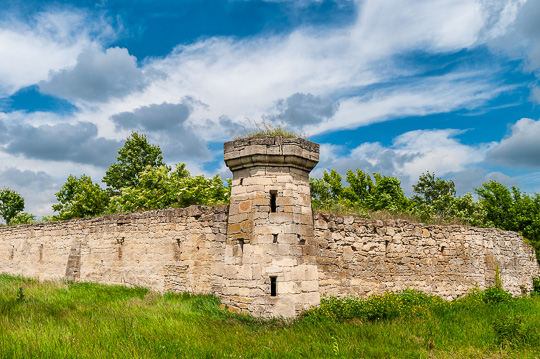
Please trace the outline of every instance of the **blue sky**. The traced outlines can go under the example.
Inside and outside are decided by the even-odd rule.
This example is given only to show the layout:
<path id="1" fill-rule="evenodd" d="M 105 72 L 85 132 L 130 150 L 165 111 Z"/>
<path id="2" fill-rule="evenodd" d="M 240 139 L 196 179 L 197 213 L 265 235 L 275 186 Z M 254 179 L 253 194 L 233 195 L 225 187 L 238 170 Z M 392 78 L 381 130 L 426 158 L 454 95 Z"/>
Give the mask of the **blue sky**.
<path id="1" fill-rule="evenodd" d="M 283 122 L 321 144 L 321 161 L 312 174 L 319 177 L 324 170 L 334 168 L 343 174 L 350 168 L 399 177 L 408 196 L 419 175 L 427 171 L 455 181 L 459 194 L 469 192 L 491 178 L 529 192 L 540 192 L 540 87 L 540 2 L 531 0 L 331 0 L 115 1 L 25 1 L 5 0 L 0 3 L 0 186 L 15 189 L 25 197 L 28 211 L 39 216 L 52 214 L 54 196 L 69 175 L 89 174 L 98 183 L 127 136 L 134 130 L 146 133 L 151 142 L 160 146 L 168 163 L 186 162 L 191 173 L 230 175 L 223 162 L 222 144 L 251 122 L 266 121 Z"/>

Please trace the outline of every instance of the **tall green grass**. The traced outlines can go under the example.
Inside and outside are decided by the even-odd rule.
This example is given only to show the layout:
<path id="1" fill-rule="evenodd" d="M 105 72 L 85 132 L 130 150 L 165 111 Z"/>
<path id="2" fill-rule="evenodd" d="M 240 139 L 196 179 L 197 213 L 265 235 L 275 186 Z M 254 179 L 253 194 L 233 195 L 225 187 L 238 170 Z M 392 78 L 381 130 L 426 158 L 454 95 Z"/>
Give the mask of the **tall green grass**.
<path id="1" fill-rule="evenodd" d="M 323 358 L 333 357 L 350 358 L 531 358 L 540 357 L 540 296 L 526 296 L 513 298 L 501 289 L 475 290 L 461 299 L 448 301 L 413 290 L 374 296 L 366 299 L 352 298 L 323 298 L 321 306 L 307 311 L 295 320 L 274 319 L 268 320 L 231 313 L 220 308 L 217 297 L 167 293 L 163 295 L 141 288 L 130 288 L 89 283 L 43 282 L 16 276 L 0 275 L 0 358 L 37 358 L 41 357 L 94 358 L 253 358 L 300 357 Z"/>

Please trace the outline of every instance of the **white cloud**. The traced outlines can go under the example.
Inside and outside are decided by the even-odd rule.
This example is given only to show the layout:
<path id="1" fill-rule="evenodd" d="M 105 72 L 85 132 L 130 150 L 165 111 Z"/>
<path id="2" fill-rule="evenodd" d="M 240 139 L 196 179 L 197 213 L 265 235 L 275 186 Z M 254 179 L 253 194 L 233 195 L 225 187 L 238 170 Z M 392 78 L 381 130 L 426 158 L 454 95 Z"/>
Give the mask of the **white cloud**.
<path id="1" fill-rule="evenodd" d="M 503 139 L 488 154 L 487 159 L 497 163 L 512 167 L 525 167 L 533 169 L 540 169 L 540 120 L 538 121 L 526 118 L 522 118 L 510 127 L 510 135 Z"/>
<path id="2" fill-rule="evenodd" d="M 110 26 L 79 13 L 42 13 L 31 26 L 14 20 L 0 22 L 0 53 L 13 56 L 0 56 L 0 96 L 6 96 L 21 87 L 41 82 L 41 89 L 77 102 L 79 109 L 70 119 L 31 115 L 25 120 L 23 114 L 0 117 L 7 128 L 17 121 L 28 126 L 54 128 L 60 122 L 72 130 L 80 123 L 94 123 L 93 137 L 119 141 L 127 137 L 129 129 L 118 130 L 113 119 L 121 113 L 137 114 L 140 108 L 156 109 L 161 104 L 179 105 L 188 96 L 201 102 L 192 108 L 181 123 L 189 135 L 199 139 L 194 150 L 206 151 L 207 142 L 218 142 L 230 138 L 230 128 L 246 119 L 257 120 L 264 114 L 275 114 L 276 101 L 294 98 L 294 94 L 309 94 L 311 101 L 290 104 L 283 100 L 282 112 L 303 110 L 313 124 L 307 131 L 312 134 L 362 126 L 403 116 L 424 115 L 477 107 L 511 88 L 502 86 L 495 81 L 499 68 L 477 71 L 473 68 L 457 68 L 445 75 L 412 81 L 418 70 L 396 64 L 393 56 L 418 51 L 436 54 L 474 47 L 486 38 L 495 39 L 508 32 L 519 6 L 493 8 L 472 0 L 435 1 L 367 0 L 358 2 L 358 18 L 353 26 L 337 28 L 299 28 L 289 34 L 269 37 L 233 38 L 210 38 L 177 48 L 164 58 L 144 59 L 140 65 L 125 49 L 102 49 L 103 37 L 113 36 Z M 357 167 L 414 180 L 424 171 L 431 170 L 442 176 L 464 171 L 482 161 L 490 145 L 469 146 L 460 143 L 455 130 L 413 131 L 396 138 L 392 146 L 385 147 L 378 143 L 364 144 L 351 151 L 342 146 L 327 144 L 321 145 L 321 164 L 316 171 L 325 168 L 353 169 Z M 30 159 L 0 151 L 0 163 L 22 169 L 44 170 L 64 178 L 71 173 L 79 175 L 86 172 L 99 180 L 104 169 L 65 162 Z M 201 162 L 191 161 L 190 168 L 196 173 L 202 172 Z M 325 115 L 317 118 L 314 110 L 323 102 Z M 89 76 L 91 81 L 81 82 L 83 76 Z M 220 151 L 214 151 L 215 159 L 221 156 Z M 406 81 L 394 81 L 409 75 Z M 117 76 L 113 82 L 108 76 Z"/>
<path id="3" fill-rule="evenodd" d="M 477 107 L 505 91 L 511 90 L 513 86 L 494 86 L 489 80 L 489 73 L 481 71 L 452 73 L 446 75 L 415 80 L 411 80 L 405 84 L 379 90 L 373 90 L 369 94 L 342 99 L 339 103 L 339 108 L 334 117 L 316 126 L 308 127 L 307 131 L 311 134 L 332 131 L 341 128 L 354 128 L 399 117 L 414 116 L 421 116 L 438 113 L 444 113 L 465 108 L 471 109 Z"/>
<path id="4" fill-rule="evenodd" d="M 509 89 L 493 82 L 498 69 L 477 71 L 462 68 L 443 76 L 434 76 L 422 81 L 413 80 L 387 87 L 369 94 L 358 95 L 358 90 L 370 85 L 387 82 L 404 75 L 414 75 L 417 70 L 394 64 L 393 55 L 419 50 L 431 52 L 456 51 L 475 45 L 486 18 L 481 6 L 475 1 L 379 1 L 360 2 L 358 19 L 351 28 L 300 28 L 290 34 L 265 38 L 255 37 L 246 39 L 212 38 L 176 48 L 170 55 L 163 59 L 148 60 L 144 69 L 152 69 L 168 74 L 167 78 L 156 81 L 140 95 L 134 95 L 125 101 L 148 105 L 165 101 L 173 103 L 183 96 L 192 96 L 209 105 L 197 109 L 190 115 L 190 121 L 197 122 L 211 120 L 216 125 L 201 135 L 207 140 L 224 140 L 230 135 L 220 127 L 218 119 L 225 115 L 234 123 L 244 123 L 246 118 L 257 121 L 262 114 L 272 113 L 275 102 L 301 92 L 319 98 L 329 98 L 339 105 L 339 110 L 329 119 L 305 129 L 310 135 L 342 128 L 352 128 L 405 115 L 424 115 L 477 106 Z"/>
<path id="5" fill-rule="evenodd" d="M 359 20 L 352 33 L 359 51 L 370 56 L 374 54 L 385 55 L 413 48 L 420 48 L 429 50 L 446 51 L 470 47 L 475 43 L 484 22 L 484 17 L 479 4 L 473 0 L 366 0 L 361 5 Z"/>
<path id="6" fill-rule="evenodd" d="M 42 92 L 64 98 L 94 102 L 104 102 L 114 97 L 122 97 L 134 91 L 140 91 L 147 85 L 142 71 L 137 66 L 137 59 L 128 53 L 127 49 L 115 47 L 108 49 L 104 52 L 92 50 L 81 52 L 77 59 L 77 64 L 73 67 L 50 72 L 48 80 L 39 82 L 39 87 Z"/>
<path id="7" fill-rule="evenodd" d="M 20 88 L 34 84 L 47 78 L 49 71 L 57 70 L 74 65 L 78 54 L 85 49 L 100 47 L 99 43 L 106 38 L 110 38 L 113 34 L 110 26 L 104 22 L 88 21 L 86 14 L 80 12 L 66 11 L 52 11 L 39 14 L 27 24 L 15 18 L 4 17 L 0 24 L 0 96 L 9 96 Z"/>
<path id="8" fill-rule="evenodd" d="M 321 160 L 313 175 L 320 176 L 324 170 L 336 169 L 343 176 L 348 169 L 354 170 L 357 168 L 369 173 L 375 172 L 400 178 L 402 182 L 403 189 L 410 194 L 410 186 L 416 182 L 421 174 L 428 171 L 433 172 L 440 177 L 452 175 L 470 169 L 483 161 L 486 153 L 493 144 L 465 145 L 456 138 L 462 131 L 450 129 L 445 130 L 420 130 L 407 132 L 395 138 L 391 146 L 386 147 L 378 143 L 365 143 L 343 154 L 344 148 L 325 144 L 321 145 Z"/>
<path id="9" fill-rule="evenodd" d="M 48 215 L 52 214 L 52 204 L 51 199 L 54 198 L 55 188 L 58 184 L 52 176 L 42 171 L 34 171 L 28 170 L 22 171 L 13 167 L 9 167 L 4 169 L 0 168 L 0 188 L 7 187 L 19 193 L 25 200 L 25 206 L 24 211 L 34 214 L 39 213 L 42 215 Z"/>

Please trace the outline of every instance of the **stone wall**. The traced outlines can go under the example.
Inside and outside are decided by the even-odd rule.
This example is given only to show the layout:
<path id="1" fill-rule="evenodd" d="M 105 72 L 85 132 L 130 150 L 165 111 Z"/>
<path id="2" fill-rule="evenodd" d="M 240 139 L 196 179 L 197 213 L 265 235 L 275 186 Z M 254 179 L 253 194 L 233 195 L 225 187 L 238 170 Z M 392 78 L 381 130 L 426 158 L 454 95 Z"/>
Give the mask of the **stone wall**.
<path id="1" fill-rule="evenodd" d="M 314 217 L 315 239 L 320 247 L 317 262 L 319 277 L 319 287 L 321 294 L 333 296 L 344 296 L 349 295 L 366 296 L 375 293 L 413 288 L 450 298 L 465 294 L 470 288 L 477 285 L 481 288 L 494 285 L 497 266 L 499 270 L 503 288 L 517 295 L 521 293 L 521 286 L 532 289 L 532 276 L 538 276 L 540 272 L 534 251 L 530 245 L 524 242 L 520 234 L 492 228 L 487 229 L 453 225 L 451 226 L 423 225 L 400 220 L 370 220 L 349 216 L 315 213 Z"/>
<path id="2" fill-rule="evenodd" d="M 147 287 L 159 291 L 172 290 L 199 293 L 221 293 L 227 214 L 227 206 L 206 207 L 202 206 L 192 206 L 188 208 L 163 210 L 29 225 L 0 227 L 0 272 L 46 279 L 68 278 L 73 280 Z"/>
<path id="3" fill-rule="evenodd" d="M 259 315 L 294 315 L 307 300 L 302 297 L 313 293 L 339 296 L 368 294 L 411 287 L 450 298 L 464 294 L 476 284 L 481 288 L 494 284 L 495 272 L 498 266 L 503 287 L 515 294 L 520 294 L 520 286 L 532 289 L 531 278 L 540 274 L 533 250 L 518 233 L 461 226 L 426 226 L 399 220 L 384 221 L 318 213 L 312 214 L 314 230 L 312 237 L 306 237 L 306 243 L 290 242 L 285 236 L 275 244 L 273 234 L 259 233 L 260 237 L 253 237 L 261 246 L 245 243 L 243 248 L 227 236 L 228 206 L 194 206 L 183 209 L 172 209 L 30 225 L 0 227 L 0 272 L 46 279 L 68 278 L 73 280 L 147 287 L 153 290 L 216 294 L 232 307 Z M 277 287 L 277 297 L 269 298 L 270 284 L 263 272 L 269 275 L 274 274 L 286 284 Z M 239 250 L 245 251 L 239 258 Z"/>

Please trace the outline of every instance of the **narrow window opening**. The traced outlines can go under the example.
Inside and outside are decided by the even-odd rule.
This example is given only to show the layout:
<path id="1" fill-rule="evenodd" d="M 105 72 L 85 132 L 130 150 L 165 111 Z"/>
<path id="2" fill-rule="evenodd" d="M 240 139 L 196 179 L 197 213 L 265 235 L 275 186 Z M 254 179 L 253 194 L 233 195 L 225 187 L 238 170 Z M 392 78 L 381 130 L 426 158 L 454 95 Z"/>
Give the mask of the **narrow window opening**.
<path id="1" fill-rule="evenodd" d="M 445 253 L 445 246 L 441 246 L 441 250 L 440 251 L 441 255 L 444 255 Z"/>
<path id="2" fill-rule="evenodd" d="M 40 244 L 39 249 L 39 260 L 41 261 L 43 258 L 43 246 L 44 248 L 43 244 Z"/>
<path id="3" fill-rule="evenodd" d="M 240 254 L 244 253 L 243 252 L 245 240 L 243 239 L 238 239 L 238 244 L 240 248 Z"/>
<path id="4" fill-rule="evenodd" d="M 273 234 L 273 243 L 278 243 L 278 234 Z"/>
<path id="5" fill-rule="evenodd" d="M 270 277 L 271 285 L 271 296 L 273 297 L 277 296 L 277 277 L 273 276 L 275 277 Z"/>
<path id="6" fill-rule="evenodd" d="M 387 253 L 388 252 L 389 242 L 387 239 L 385 242 L 385 252 Z"/>
<path id="7" fill-rule="evenodd" d="M 182 239 L 178 238 L 176 240 L 176 245 L 174 248 L 174 259 L 176 260 L 180 260 L 181 256 L 181 240 Z"/>
<path id="8" fill-rule="evenodd" d="M 124 237 L 119 237 L 117 238 L 116 239 L 116 245 L 118 252 L 118 258 L 121 259 L 123 258 L 123 249 Z"/>
<path id="9" fill-rule="evenodd" d="M 271 192 L 270 190 L 270 209 L 271 213 L 275 213 L 277 208 L 276 201 L 277 196 L 277 192 L 276 190 L 272 190 Z"/>
<path id="10" fill-rule="evenodd" d="M 243 185 L 243 178 L 240 178 L 240 183 L 238 184 Z"/>
<path id="11" fill-rule="evenodd" d="M 302 239 L 300 235 L 298 234 L 297 233 L 298 243 L 300 245 L 305 245 L 305 239 Z"/>

